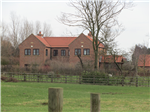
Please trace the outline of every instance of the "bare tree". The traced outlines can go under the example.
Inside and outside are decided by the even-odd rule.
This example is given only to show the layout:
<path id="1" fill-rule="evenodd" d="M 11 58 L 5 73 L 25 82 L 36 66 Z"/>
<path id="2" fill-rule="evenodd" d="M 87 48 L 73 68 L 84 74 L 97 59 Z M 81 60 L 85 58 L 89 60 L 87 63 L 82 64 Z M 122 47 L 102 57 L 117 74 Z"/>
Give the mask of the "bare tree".
<path id="1" fill-rule="evenodd" d="M 35 31 L 34 30 L 32 22 L 30 22 L 26 19 L 24 19 L 23 18 L 22 23 L 20 27 L 20 33 L 19 31 L 20 34 L 20 38 L 22 43 L 30 34 L 31 34 Z"/>
<path id="2" fill-rule="evenodd" d="M 125 2 L 118 0 L 115 2 L 114 2 L 111 0 L 103 0 L 99 1 L 91 0 L 78 1 L 78 0 L 74 2 L 73 1 L 69 4 L 73 7 L 78 11 L 77 14 L 66 13 L 62 13 L 62 16 L 58 19 L 64 24 L 70 26 L 76 26 L 81 27 L 85 30 L 86 30 L 90 31 L 93 38 L 93 47 L 95 56 L 94 67 L 96 69 L 97 69 L 98 57 L 98 53 L 99 45 L 102 41 L 103 42 L 104 35 L 103 35 L 105 27 L 111 28 L 112 27 L 118 25 L 118 22 L 116 17 L 120 14 L 123 9 L 128 8 L 129 8 L 129 4 Z"/>
<path id="3" fill-rule="evenodd" d="M 138 74 L 138 64 L 139 56 L 141 53 L 141 48 L 136 45 L 132 47 L 131 46 L 130 52 L 132 55 L 132 63 L 134 67 L 135 72 L 135 76 L 139 75 Z"/>
<path id="4" fill-rule="evenodd" d="M 3 57 L 7 57 L 11 56 L 12 52 L 12 45 L 8 36 L 8 26 L 3 22 L 1 25 L 2 30 L 1 28 L 2 31 L 0 35 L 1 41 L 1 56 Z"/>
<path id="5" fill-rule="evenodd" d="M 14 49 L 13 52 L 13 56 L 18 56 L 19 55 L 19 51 L 18 46 L 20 43 L 20 34 L 19 36 L 20 28 L 20 22 L 19 18 L 16 14 L 15 12 L 11 12 L 11 21 L 10 25 L 9 29 L 10 27 L 9 31 L 9 35 L 10 41 Z"/>
<path id="6" fill-rule="evenodd" d="M 10 32 L 10 39 L 14 48 L 16 49 L 18 47 L 19 43 L 20 39 L 19 41 L 19 34 L 20 26 L 20 22 L 19 17 L 15 14 L 17 13 L 11 12 L 11 19 L 10 30 L 9 34 Z"/>
<path id="7" fill-rule="evenodd" d="M 36 21 L 35 26 L 35 34 L 36 34 L 40 33 L 38 32 L 41 31 L 41 25 L 40 21 Z"/>
<path id="8" fill-rule="evenodd" d="M 47 24 L 45 21 L 43 24 L 43 36 L 47 37 L 45 36 L 51 36 L 52 34 L 52 32 L 50 24 Z"/>
<path id="9" fill-rule="evenodd" d="M 148 52 L 148 44 L 144 43 L 142 44 L 138 44 L 138 46 L 140 50 L 138 57 L 138 64 L 137 62 L 138 66 L 140 63 L 143 67 L 144 73 L 144 77 L 146 72 L 146 71 L 145 67 L 147 62 L 148 63 L 149 63 L 148 60 L 149 62 L 148 58 L 148 54 L 147 56 Z M 137 46 L 136 45 L 136 47 L 137 47 Z"/>

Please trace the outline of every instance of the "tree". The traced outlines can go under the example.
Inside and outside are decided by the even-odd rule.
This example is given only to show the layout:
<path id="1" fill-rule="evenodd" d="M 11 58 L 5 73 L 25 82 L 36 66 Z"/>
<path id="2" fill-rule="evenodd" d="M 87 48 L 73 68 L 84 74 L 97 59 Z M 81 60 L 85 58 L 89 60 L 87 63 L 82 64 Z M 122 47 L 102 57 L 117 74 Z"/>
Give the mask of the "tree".
<path id="1" fill-rule="evenodd" d="M 38 32 L 41 31 L 41 25 L 40 21 L 36 21 L 35 24 L 35 34 L 36 34 L 40 33 Z"/>
<path id="2" fill-rule="evenodd" d="M 91 34 L 93 38 L 93 48 L 95 56 L 94 67 L 96 69 L 97 69 L 98 57 L 98 47 L 101 42 L 104 42 L 104 35 L 103 35 L 105 28 L 110 28 L 118 25 L 119 24 L 116 17 L 120 14 L 123 9 L 128 8 L 131 4 L 118 0 L 115 2 L 114 2 L 111 0 L 106 0 L 108 1 L 103 0 L 99 1 L 91 0 L 78 1 L 78 0 L 74 2 L 73 1 L 69 4 L 77 10 L 77 14 L 67 13 L 62 13 L 61 17 L 58 19 L 64 24 L 70 26 L 77 26 L 82 28 L 85 30 L 87 30 L 92 33 Z"/>
<path id="3" fill-rule="evenodd" d="M 12 45 L 14 47 L 13 56 L 19 56 L 19 51 L 18 46 L 20 43 L 20 34 L 19 36 L 20 32 L 19 34 L 20 30 L 20 22 L 19 18 L 16 14 L 15 12 L 11 12 L 11 22 L 9 26 L 10 26 L 9 29 L 10 27 L 9 32 L 9 38 Z"/>
<path id="4" fill-rule="evenodd" d="M 118 52 L 121 50 L 116 49 L 117 45 L 117 42 L 115 42 L 115 38 L 123 31 L 123 28 L 120 24 L 120 28 L 119 30 L 115 30 L 115 32 L 112 28 L 106 27 L 104 28 L 102 34 L 103 32 L 103 36 L 102 40 L 105 47 L 105 50 L 99 52 L 99 55 L 103 56 L 104 58 L 103 62 L 104 60 L 103 66 L 104 64 L 104 71 L 107 72 L 105 71 L 109 69 L 105 67 L 108 65 L 105 66 L 105 62 L 106 58 L 108 58 L 107 54 L 108 56 L 108 54 L 112 56 L 111 63 L 113 63 L 113 65 L 115 64 L 118 68 L 118 64 L 116 63 Z M 120 70 L 120 66 L 118 69 Z"/>
<path id="5" fill-rule="evenodd" d="M 43 36 L 47 37 L 45 36 L 51 36 L 52 34 L 51 26 L 45 22 L 43 24 Z"/>
<path id="6" fill-rule="evenodd" d="M 144 73 L 144 77 L 146 72 L 145 65 L 146 65 L 146 61 L 148 61 L 148 55 L 147 55 L 149 52 L 148 48 L 148 44 L 144 43 L 142 44 L 140 44 L 136 45 L 133 56 L 134 59 L 135 57 L 137 60 L 137 67 L 140 63 L 143 67 L 144 72 L 143 70 Z M 135 59 L 132 60 L 135 61 Z M 138 57 L 136 57 L 136 56 L 137 56 Z"/>
<path id="7" fill-rule="evenodd" d="M 1 25 L 2 30 L 1 28 L 2 31 L 0 35 L 1 41 L 1 56 L 4 57 L 10 57 L 12 53 L 12 48 L 13 48 L 9 38 L 9 36 L 8 32 L 9 32 L 7 24 L 4 23 L 4 21 Z"/>
<path id="8" fill-rule="evenodd" d="M 146 47 L 140 44 L 133 46 L 130 50 L 130 51 L 132 55 L 132 63 L 134 66 L 135 74 L 137 77 L 138 73 L 138 62 L 142 60 L 141 59 L 139 61 L 139 56 L 143 54 L 146 54 L 148 50 L 147 49 Z M 146 58 L 142 58 L 143 61 L 144 63 L 143 64 L 145 65 L 145 61 L 143 59 L 144 59 Z M 144 55 L 143 55 L 144 57 L 146 56 Z M 145 70 L 145 67 L 144 68 Z"/>
<path id="9" fill-rule="evenodd" d="M 22 23 L 20 27 L 20 33 L 19 31 L 20 34 L 20 38 L 22 43 L 30 34 L 32 34 L 34 31 L 33 23 L 28 21 L 27 19 L 23 19 L 22 22 Z"/>

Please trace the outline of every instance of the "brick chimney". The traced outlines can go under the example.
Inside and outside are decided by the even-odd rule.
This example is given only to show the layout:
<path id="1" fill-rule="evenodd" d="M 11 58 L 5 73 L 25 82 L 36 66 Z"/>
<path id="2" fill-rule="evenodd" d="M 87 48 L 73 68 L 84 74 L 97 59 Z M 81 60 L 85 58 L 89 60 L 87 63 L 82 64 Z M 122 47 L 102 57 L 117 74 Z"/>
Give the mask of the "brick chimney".
<path id="1" fill-rule="evenodd" d="M 40 30 L 38 35 L 37 33 L 38 36 L 43 36 L 43 33 L 42 35 Z"/>
<path id="2" fill-rule="evenodd" d="M 92 35 L 90 31 L 89 30 L 88 37 L 89 35 L 92 39 Z"/>

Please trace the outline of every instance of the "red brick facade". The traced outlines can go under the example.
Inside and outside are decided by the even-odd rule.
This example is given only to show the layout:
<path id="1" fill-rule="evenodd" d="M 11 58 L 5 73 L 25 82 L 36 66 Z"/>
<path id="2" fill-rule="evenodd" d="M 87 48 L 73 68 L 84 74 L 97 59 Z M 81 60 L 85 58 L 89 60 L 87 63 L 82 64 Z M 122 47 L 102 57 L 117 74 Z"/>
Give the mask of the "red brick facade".
<path id="1" fill-rule="evenodd" d="M 53 60 L 66 61 L 71 63 L 75 63 L 79 62 L 79 60 L 77 56 L 75 54 L 75 49 L 80 49 L 81 53 L 81 57 L 83 61 L 92 60 L 94 60 L 94 54 L 91 37 L 87 36 L 86 37 L 83 33 L 76 37 L 42 37 L 42 34 L 37 36 L 36 36 L 32 34 L 25 40 L 19 45 L 20 53 L 20 67 L 24 67 L 26 65 L 36 64 L 42 66 L 43 66 L 47 60 Z M 27 51 L 24 50 L 26 49 L 30 49 L 31 52 L 30 55 L 25 55 Z M 34 53 L 36 53 L 35 49 L 38 49 L 39 53 L 38 55 L 34 55 Z M 104 46 L 102 43 L 100 48 L 99 46 L 99 48 L 100 50 L 104 48 Z M 47 56 L 46 53 L 46 49 L 47 51 Z"/>
<path id="2" fill-rule="evenodd" d="M 48 59 L 49 59 L 50 55 L 49 53 L 48 56 L 44 55 L 46 54 L 46 50 L 47 48 L 48 52 L 50 52 L 50 49 L 47 47 L 32 34 L 28 37 L 28 38 L 19 45 L 20 53 L 20 67 L 24 67 L 26 63 L 27 64 L 39 64 L 37 65 L 42 64 L 44 64 L 45 60 Z M 33 49 L 39 49 L 39 55 L 33 55 Z M 25 49 L 29 49 L 31 50 L 31 54 L 29 55 L 25 55 Z"/>
<path id="3" fill-rule="evenodd" d="M 84 61 L 89 60 L 93 60 L 94 56 L 93 46 L 92 45 L 92 41 L 83 34 L 80 34 L 82 35 L 78 35 L 80 36 L 73 41 L 73 42 L 69 44 L 70 53 L 69 62 L 73 63 L 77 63 L 79 61 L 79 57 L 78 59 L 77 55 L 75 55 L 75 49 L 81 49 L 81 59 Z M 90 53 L 89 55 L 85 55 L 83 54 L 84 50 L 85 49 L 89 49 Z"/>

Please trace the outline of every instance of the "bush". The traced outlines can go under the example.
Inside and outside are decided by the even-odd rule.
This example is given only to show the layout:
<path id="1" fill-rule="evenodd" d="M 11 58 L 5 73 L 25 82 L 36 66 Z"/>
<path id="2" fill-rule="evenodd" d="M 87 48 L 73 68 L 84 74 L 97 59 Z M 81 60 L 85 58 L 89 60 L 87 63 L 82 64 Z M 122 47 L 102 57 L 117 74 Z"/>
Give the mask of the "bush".
<path id="1" fill-rule="evenodd" d="M 1 58 L 1 65 L 8 65 L 9 63 L 8 59 L 4 58 Z"/>
<path id="2" fill-rule="evenodd" d="M 11 77 L 1 76 L 1 80 L 7 82 L 17 82 L 19 81 L 15 78 Z"/>
<path id="3" fill-rule="evenodd" d="M 106 82 L 108 79 L 109 78 L 108 75 L 107 75 L 103 72 L 95 71 L 87 72 L 89 71 L 86 71 L 82 72 L 82 82 L 85 83 L 95 83 L 104 84 L 108 83 Z"/>
<path id="4" fill-rule="evenodd" d="M 83 72 L 82 73 L 82 82 L 85 83 L 93 83 L 97 84 L 110 85 L 115 85 L 122 84 L 122 79 L 124 81 L 123 77 L 118 76 L 120 77 L 115 76 L 111 77 L 107 74 L 103 72 L 99 71 L 95 71 L 87 72 L 89 71 L 85 71 Z"/>

